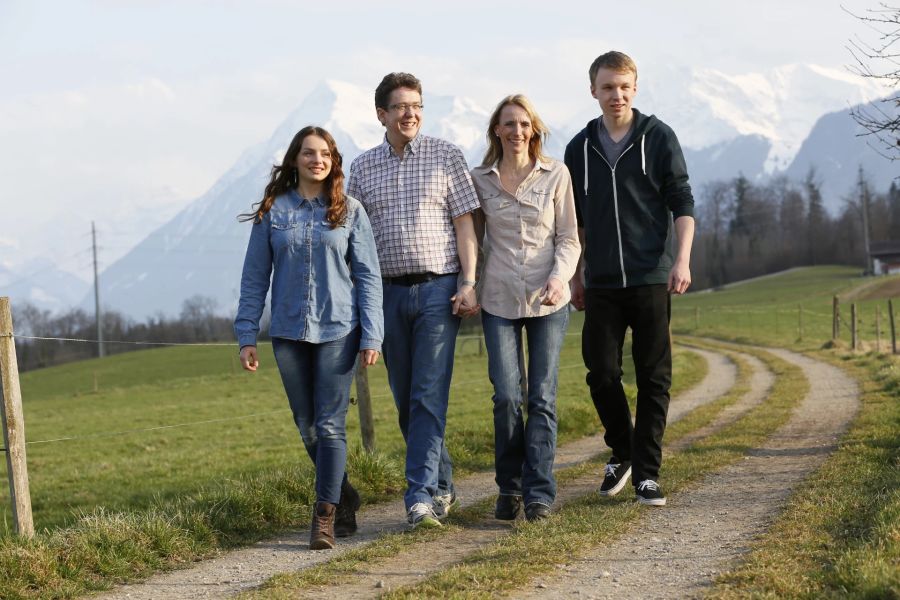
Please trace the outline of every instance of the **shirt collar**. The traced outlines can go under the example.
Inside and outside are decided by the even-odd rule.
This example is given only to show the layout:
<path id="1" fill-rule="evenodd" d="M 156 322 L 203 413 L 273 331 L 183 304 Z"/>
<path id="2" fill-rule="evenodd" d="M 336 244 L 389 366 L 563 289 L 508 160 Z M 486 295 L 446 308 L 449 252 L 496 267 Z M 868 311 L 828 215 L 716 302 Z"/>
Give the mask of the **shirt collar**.
<path id="1" fill-rule="evenodd" d="M 421 146 L 423 137 L 420 131 L 414 139 L 409 142 L 406 146 L 412 154 L 417 154 Z M 385 134 L 381 147 L 385 156 L 388 157 L 394 156 L 392 147 Z"/>
<path id="2" fill-rule="evenodd" d="M 492 172 L 496 173 L 499 178 L 499 161 L 497 161 L 491 165 L 481 165 L 472 169 L 478 174 L 486 174 Z M 534 167 L 532 171 L 538 170 L 551 171 L 552 169 L 551 165 L 547 162 L 537 159 Z"/>
<path id="3" fill-rule="evenodd" d="M 294 189 L 291 189 L 290 192 L 291 198 L 296 202 L 299 207 L 305 199 Z M 318 204 L 321 206 L 325 206 L 326 202 L 318 196 L 309 201 L 312 203 Z"/>

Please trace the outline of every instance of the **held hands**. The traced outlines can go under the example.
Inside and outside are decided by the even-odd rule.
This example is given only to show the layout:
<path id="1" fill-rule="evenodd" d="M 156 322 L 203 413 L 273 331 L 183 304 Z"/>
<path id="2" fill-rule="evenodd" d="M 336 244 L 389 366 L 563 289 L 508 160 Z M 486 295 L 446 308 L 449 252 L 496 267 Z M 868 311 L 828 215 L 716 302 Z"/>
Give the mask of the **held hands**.
<path id="1" fill-rule="evenodd" d="M 564 290 L 562 281 L 555 277 L 550 277 L 545 285 L 542 289 L 539 298 L 542 305 L 551 306 L 555 305 L 564 297 Z"/>
<path id="2" fill-rule="evenodd" d="M 450 299 L 452 303 L 452 314 L 464 317 L 470 317 L 478 313 L 480 308 L 477 302 L 476 294 L 473 286 L 468 283 L 464 283 Z"/>
<path id="3" fill-rule="evenodd" d="M 571 294 L 571 303 L 577 311 L 582 311 L 585 309 L 585 295 L 584 286 L 579 273 L 577 273 L 570 282 Z"/>
<path id="4" fill-rule="evenodd" d="M 240 349 L 240 358 L 243 369 L 253 372 L 255 372 L 259 365 L 257 350 L 256 346 L 247 345 Z"/>
<path id="5" fill-rule="evenodd" d="M 364 349 L 360 351 L 360 363 L 363 367 L 367 367 L 372 366 L 376 363 L 380 354 L 378 351 L 370 349 Z"/>
<path id="6" fill-rule="evenodd" d="M 686 292 L 691 283 L 691 277 L 689 265 L 676 261 L 669 274 L 668 281 L 668 291 L 672 293 L 680 295 Z"/>

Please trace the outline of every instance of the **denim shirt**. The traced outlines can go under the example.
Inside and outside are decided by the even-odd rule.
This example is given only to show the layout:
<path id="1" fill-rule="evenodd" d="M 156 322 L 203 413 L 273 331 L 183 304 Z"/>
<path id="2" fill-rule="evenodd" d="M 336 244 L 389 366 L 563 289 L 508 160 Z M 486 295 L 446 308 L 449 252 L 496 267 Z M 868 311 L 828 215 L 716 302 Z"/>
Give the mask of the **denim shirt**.
<path id="1" fill-rule="evenodd" d="M 253 224 L 242 273 L 240 298 L 234 328 L 240 347 L 255 345 L 271 277 L 272 298 L 270 336 L 315 343 L 337 340 L 349 334 L 357 325 L 361 325 L 360 349 L 380 350 L 384 335 L 381 277 L 373 233 L 366 213 L 357 200 L 346 196 L 348 211 L 344 225 L 333 229 L 326 217 L 327 205 L 321 199 L 305 200 L 294 190 L 277 198 L 260 222 Z"/>

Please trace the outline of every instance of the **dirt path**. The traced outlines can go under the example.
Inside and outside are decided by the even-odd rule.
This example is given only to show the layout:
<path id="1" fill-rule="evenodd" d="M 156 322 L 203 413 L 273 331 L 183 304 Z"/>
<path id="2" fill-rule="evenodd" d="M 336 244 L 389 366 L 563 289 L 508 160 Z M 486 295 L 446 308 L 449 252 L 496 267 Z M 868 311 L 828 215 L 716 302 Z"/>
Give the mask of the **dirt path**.
<path id="1" fill-rule="evenodd" d="M 432 574 L 458 563 L 468 555 L 512 531 L 513 523 L 494 520 L 488 511 L 483 520 L 449 536 L 444 536 L 432 542 L 417 545 L 390 558 L 366 565 L 361 565 L 355 570 L 353 583 L 343 583 L 338 587 L 320 587 L 301 591 L 296 598 L 337 597 L 356 600 L 377 597 L 386 591 L 416 584 Z M 726 393 L 732 386 L 724 387 L 725 380 L 734 383 L 736 376 L 736 366 L 722 356 L 694 348 L 708 361 L 711 372 L 716 371 L 716 378 L 708 380 L 687 394 L 672 401 L 669 422 L 676 422 L 691 410 Z M 750 383 L 750 391 L 704 430 L 713 430 L 735 419 L 742 413 L 763 400 L 775 378 L 760 360 L 742 354 L 753 370 Z M 555 511 L 574 499 L 596 492 L 600 474 L 592 473 L 560 486 L 554 506 Z M 690 443 L 683 438 L 679 443 L 666 448 L 666 452 L 676 451 Z M 427 555 L 428 560 L 423 562 L 419 559 Z"/>
<path id="2" fill-rule="evenodd" d="M 331 551 L 308 551 L 308 530 L 288 532 L 276 538 L 197 563 L 185 569 L 156 575 L 141 583 L 121 586 L 95 597 L 105 600 L 119 599 L 140 600 L 186 600 L 202 598 L 223 598 L 258 586 L 275 574 L 300 570 L 329 560 L 341 553 L 373 541 L 384 532 L 402 531 L 406 529 L 402 499 L 366 507 L 358 515 L 360 530 L 353 538 L 339 541 L 338 547 Z M 692 347 L 691 351 L 701 355 L 708 363 L 708 374 L 699 385 L 673 399 L 670 408 L 670 423 L 695 408 L 727 393 L 735 385 L 736 367 L 726 356 Z M 557 453 L 555 469 L 568 467 L 588 460 L 603 450 L 605 446 L 599 434 L 561 446 Z M 462 505 L 467 506 L 496 493 L 492 472 L 472 474 L 456 482 Z M 451 555 L 457 560 L 466 554 L 467 542 Z"/>
<path id="3" fill-rule="evenodd" d="M 858 389 L 856 383 L 836 367 L 786 350 L 772 349 L 773 354 L 800 367 L 810 383 L 810 391 L 787 423 L 741 462 L 709 476 L 689 491 L 669 496 L 666 509 L 647 511 L 639 525 L 609 546 L 597 548 L 580 560 L 565 566 L 552 577 L 537 581 L 528 589 L 512 593 L 515 598 L 575 597 L 584 598 L 680 598 L 697 596 L 711 583 L 717 574 L 728 568 L 747 551 L 753 539 L 765 531 L 781 509 L 791 491 L 832 452 L 858 408 Z"/>

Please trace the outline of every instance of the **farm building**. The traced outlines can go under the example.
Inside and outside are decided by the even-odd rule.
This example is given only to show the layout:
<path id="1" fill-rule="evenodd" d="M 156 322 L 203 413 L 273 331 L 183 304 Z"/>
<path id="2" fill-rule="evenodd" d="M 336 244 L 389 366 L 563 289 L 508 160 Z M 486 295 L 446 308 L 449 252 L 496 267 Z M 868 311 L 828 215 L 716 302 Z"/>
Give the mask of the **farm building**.
<path id="1" fill-rule="evenodd" d="M 873 261 L 873 266 L 874 274 L 879 275 L 900 274 L 900 241 L 882 241 L 878 242 L 872 242 L 869 247 L 870 255 Z"/>

